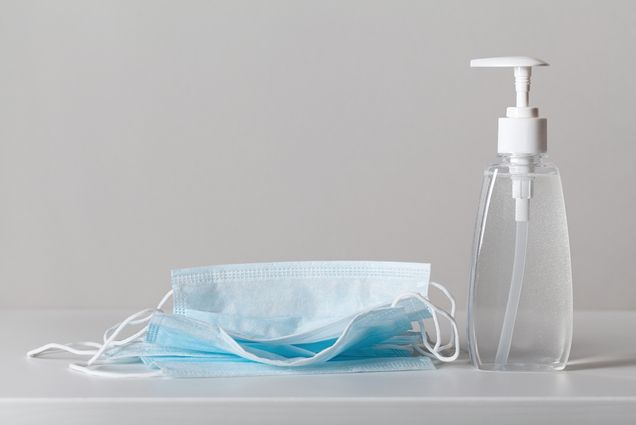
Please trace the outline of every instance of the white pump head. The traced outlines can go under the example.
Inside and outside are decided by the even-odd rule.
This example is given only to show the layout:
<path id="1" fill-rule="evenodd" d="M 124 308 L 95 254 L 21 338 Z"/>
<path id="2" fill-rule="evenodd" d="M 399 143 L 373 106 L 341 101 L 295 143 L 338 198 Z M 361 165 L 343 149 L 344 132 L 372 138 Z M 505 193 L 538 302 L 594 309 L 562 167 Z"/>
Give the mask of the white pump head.
<path id="1" fill-rule="evenodd" d="M 476 59 L 470 61 L 471 67 L 505 67 L 514 68 L 516 99 L 516 106 L 507 108 L 506 118 L 499 118 L 498 143 L 498 152 L 505 154 L 535 154 L 547 152 L 547 119 L 538 117 L 538 109 L 529 105 L 529 97 L 531 70 L 532 66 L 549 66 L 545 61 L 529 57 L 512 56 L 510 57 L 500 57 Z"/>

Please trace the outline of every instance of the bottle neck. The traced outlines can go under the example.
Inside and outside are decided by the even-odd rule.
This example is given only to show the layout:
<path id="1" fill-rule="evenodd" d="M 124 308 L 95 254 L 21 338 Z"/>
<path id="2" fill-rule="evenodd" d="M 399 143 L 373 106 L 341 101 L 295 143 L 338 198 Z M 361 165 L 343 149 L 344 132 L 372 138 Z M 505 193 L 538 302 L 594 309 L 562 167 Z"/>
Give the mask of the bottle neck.
<path id="1" fill-rule="evenodd" d="M 547 155 L 543 153 L 531 154 L 517 154 L 499 153 L 498 156 L 500 163 L 512 166 L 522 166 L 535 167 L 543 164 L 543 162 Z"/>

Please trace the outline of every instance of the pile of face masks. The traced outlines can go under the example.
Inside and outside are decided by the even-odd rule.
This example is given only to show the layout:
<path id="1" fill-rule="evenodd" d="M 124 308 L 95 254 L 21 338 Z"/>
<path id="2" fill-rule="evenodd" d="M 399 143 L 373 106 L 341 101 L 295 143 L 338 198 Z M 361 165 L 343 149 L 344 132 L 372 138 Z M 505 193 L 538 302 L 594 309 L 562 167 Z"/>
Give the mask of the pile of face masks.
<path id="1" fill-rule="evenodd" d="M 444 362 L 456 360 L 459 352 L 458 333 L 454 319 L 455 301 L 441 285 L 429 281 L 430 265 L 411 263 L 330 261 L 326 262 L 293 262 L 213 266 L 172 271 L 172 289 L 154 309 L 144 309 L 105 331 L 103 343 L 89 342 L 45 345 L 27 353 L 31 358 L 59 350 L 91 357 L 86 363 L 71 363 L 71 369 L 92 375 L 126 377 L 164 376 L 177 377 L 206 377 L 365 372 L 434 369 L 432 358 Z M 427 297 L 430 286 L 440 289 L 451 301 L 450 313 L 433 305 Z M 447 318 L 451 327 L 450 342 L 441 344 L 439 317 Z M 143 329 L 125 338 L 120 337 L 123 330 L 134 325 L 144 325 Z M 170 297 L 174 297 L 172 314 L 163 313 L 162 308 Z M 425 327 L 431 321 L 436 334 L 433 343 Z M 130 365 L 143 366 L 144 371 L 131 371 Z"/>

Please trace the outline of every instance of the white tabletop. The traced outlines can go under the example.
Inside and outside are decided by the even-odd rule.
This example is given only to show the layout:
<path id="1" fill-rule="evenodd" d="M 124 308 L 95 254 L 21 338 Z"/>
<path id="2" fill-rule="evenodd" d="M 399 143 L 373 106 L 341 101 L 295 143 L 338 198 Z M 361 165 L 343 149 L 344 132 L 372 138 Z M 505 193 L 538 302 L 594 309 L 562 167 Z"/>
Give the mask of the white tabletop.
<path id="1" fill-rule="evenodd" d="M 443 364 L 433 371 L 338 375 L 195 379 L 113 379 L 89 377 L 67 370 L 68 359 L 29 359 L 24 356 L 27 350 L 47 342 L 63 342 L 98 339 L 104 329 L 127 315 L 128 311 L 36 310 L 2 310 L 0 317 L 0 424 L 40 423 L 65 424 L 107 423 L 112 424 L 136 423 L 171 424 L 305 424 L 350 423 L 371 424 L 407 422 L 455 424 L 503 423 L 588 424 L 636 423 L 636 312 L 580 312 L 575 315 L 575 337 L 570 363 L 566 371 L 553 373 L 480 372 L 470 366 L 465 355 L 453 364 Z"/>

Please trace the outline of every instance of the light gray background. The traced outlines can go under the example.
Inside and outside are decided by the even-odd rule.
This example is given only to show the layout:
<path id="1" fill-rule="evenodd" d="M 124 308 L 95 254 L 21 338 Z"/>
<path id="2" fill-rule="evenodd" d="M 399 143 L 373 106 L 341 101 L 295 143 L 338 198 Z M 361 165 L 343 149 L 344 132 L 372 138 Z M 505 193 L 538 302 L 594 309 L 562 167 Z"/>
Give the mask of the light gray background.
<path id="1" fill-rule="evenodd" d="M 496 120 L 513 101 L 511 72 L 470 70 L 469 58 L 513 54 L 537 55 L 554 66 L 536 71 L 531 99 L 549 119 L 549 151 L 563 175 L 570 227 L 576 308 L 636 308 L 635 240 L 636 124 L 634 101 L 636 97 L 636 3 L 628 1 L 428 1 L 174 1 L 0 1 L 0 306 L 147 307 L 168 289 L 170 268 L 217 263 L 310 259 L 377 259 L 433 262 L 433 279 L 446 283 L 465 307 L 473 228 L 483 168 L 495 159 Z"/>

